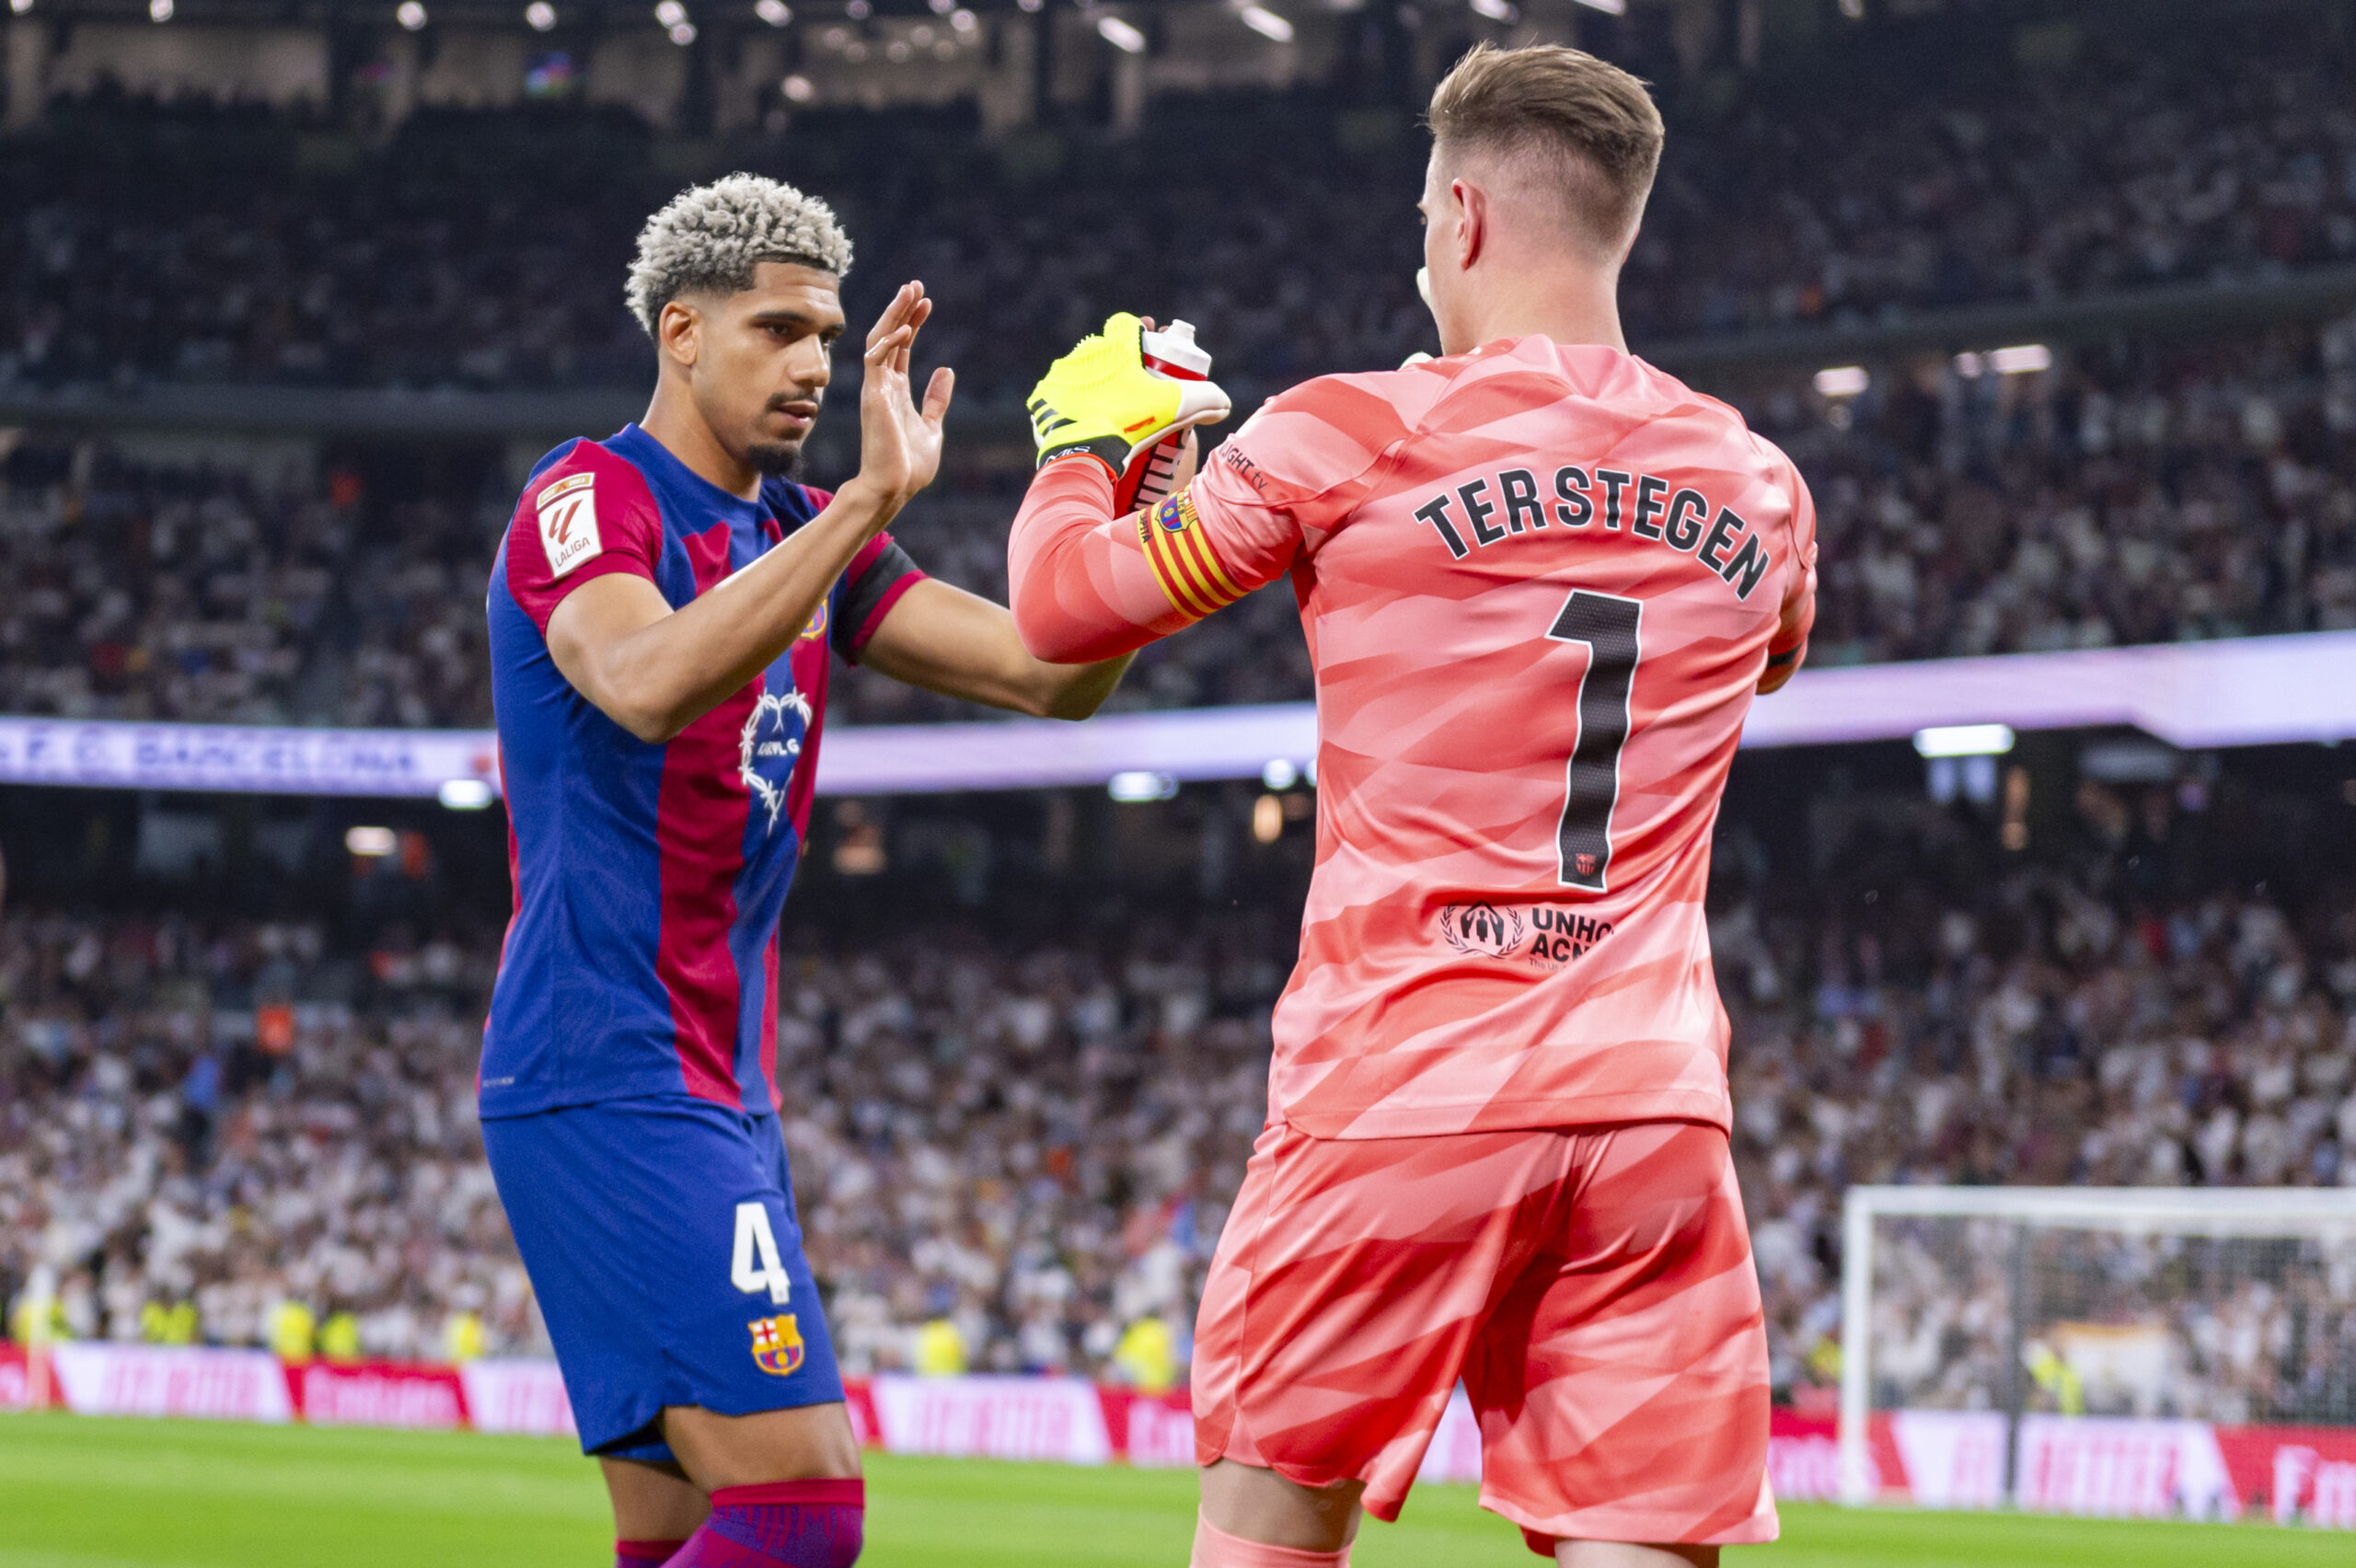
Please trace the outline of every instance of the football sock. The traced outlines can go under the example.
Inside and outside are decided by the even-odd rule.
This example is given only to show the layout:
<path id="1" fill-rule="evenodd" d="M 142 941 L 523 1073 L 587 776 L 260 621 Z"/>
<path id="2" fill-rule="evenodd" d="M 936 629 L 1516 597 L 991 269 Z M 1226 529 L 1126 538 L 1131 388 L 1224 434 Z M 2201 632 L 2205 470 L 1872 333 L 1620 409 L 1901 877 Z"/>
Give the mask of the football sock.
<path id="1" fill-rule="evenodd" d="M 620 1539 L 616 1541 L 616 1568 L 663 1568 L 686 1542 L 680 1539 Z"/>
<path id="2" fill-rule="evenodd" d="M 863 1482 L 852 1479 L 806 1481 L 719 1489 L 711 1494 L 711 1513 L 702 1527 L 670 1558 L 668 1568 L 850 1568 L 860 1555 L 863 1536 Z"/>
<path id="3" fill-rule="evenodd" d="M 1348 1568 L 1349 1548 L 1329 1552 L 1276 1546 L 1246 1540 L 1218 1529 L 1199 1515 L 1191 1560 L 1191 1568 Z"/>

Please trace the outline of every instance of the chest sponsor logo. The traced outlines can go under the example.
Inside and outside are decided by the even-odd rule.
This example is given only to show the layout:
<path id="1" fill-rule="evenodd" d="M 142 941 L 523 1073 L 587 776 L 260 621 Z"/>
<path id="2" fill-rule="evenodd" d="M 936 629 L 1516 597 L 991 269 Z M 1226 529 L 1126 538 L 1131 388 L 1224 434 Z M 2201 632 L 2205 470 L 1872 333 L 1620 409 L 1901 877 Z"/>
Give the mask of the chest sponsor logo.
<path id="1" fill-rule="evenodd" d="M 1511 957 L 1526 950 L 1530 963 L 1550 971 L 1584 956 L 1613 930 L 1611 923 L 1554 905 L 1537 905 L 1525 912 L 1484 902 L 1445 907 L 1440 916 L 1441 935 L 1456 951 L 1498 958 Z"/>
<path id="2" fill-rule="evenodd" d="M 595 507 L 593 474 L 577 474 L 555 482 L 541 492 L 537 502 L 538 531 L 553 578 L 560 578 L 603 551 Z"/>
<path id="3" fill-rule="evenodd" d="M 764 693 L 746 719 L 740 738 L 740 779 L 767 816 L 766 831 L 773 831 L 781 814 L 790 780 L 814 714 L 808 701 L 797 689 L 780 693 Z"/>
<path id="4" fill-rule="evenodd" d="M 780 1377 L 790 1376 L 803 1366 L 806 1345 L 799 1331 L 796 1314 L 786 1314 L 755 1320 L 749 1325 L 752 1340 L 752 1356 L 760 1369 L 768 1374 Z"/>

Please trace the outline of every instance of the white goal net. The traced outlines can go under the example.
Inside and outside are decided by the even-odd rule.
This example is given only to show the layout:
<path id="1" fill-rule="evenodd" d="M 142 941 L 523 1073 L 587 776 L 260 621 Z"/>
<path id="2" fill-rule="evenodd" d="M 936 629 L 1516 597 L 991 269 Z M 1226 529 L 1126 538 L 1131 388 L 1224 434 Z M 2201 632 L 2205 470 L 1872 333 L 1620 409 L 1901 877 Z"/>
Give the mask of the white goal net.
<path id="1" fill-rule="evenodd" d="M 2281 1522 L 2356 1528 L 2356 1190 L 1861 1187 L 1851 1189 L 1845 1203 L 1839 1474 L 1843 1499 L 2092 1513 L 2232 1517 L 2260 1509 Z"/>

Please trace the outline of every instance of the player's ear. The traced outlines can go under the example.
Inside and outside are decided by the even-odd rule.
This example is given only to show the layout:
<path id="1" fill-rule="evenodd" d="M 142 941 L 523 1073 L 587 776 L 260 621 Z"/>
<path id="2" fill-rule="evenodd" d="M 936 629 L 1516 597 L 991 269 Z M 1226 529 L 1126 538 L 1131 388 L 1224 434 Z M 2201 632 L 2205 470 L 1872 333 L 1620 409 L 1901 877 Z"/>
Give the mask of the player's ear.
<path id="1" fill-rule="evenodd" d="M 693 307 L 675 298 L 664 305 L 658 317 L 656 336 L 659 349 L 667 357 L 676 361 L 685 367 L 693 367 L 699 356 L 701 317 Z"/>
<path id="2" fill-rule="evenodd" d="M 1455 237 L 1460 270 L 1470 270 L 1485 247 L 1490 213 L 1487 193 L 1480 187 L 1460 178 L 1450 182 L 1449 196 L 1459 229 Z"/>

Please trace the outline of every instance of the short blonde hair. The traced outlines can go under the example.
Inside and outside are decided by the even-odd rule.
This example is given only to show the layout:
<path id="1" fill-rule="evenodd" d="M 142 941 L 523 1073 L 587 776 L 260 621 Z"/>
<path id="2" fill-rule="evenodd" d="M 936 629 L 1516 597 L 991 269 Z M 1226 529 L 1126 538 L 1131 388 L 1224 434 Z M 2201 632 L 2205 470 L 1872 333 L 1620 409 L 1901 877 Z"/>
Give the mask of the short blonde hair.
<path id="1" fill-rule="evenodd" d="M 828 204 L 780 181 L 739 172 L 681 192 L 649 219 L 640 235 L 625 293 L 629 309 L 651 336 L 665 304 L 686 293 L 709 291 L 733 294 L 753 285 L 755 268 L 766 260 L 803 265 L 840 277 L 848 271 L 853 256 L 850 243 Z"/>
<path id="2" fill-rule="evenodd" d="M 1664 139 L 1663 121 L 1643 82 L 1621 68 L 1576 49 L 1544 44 L 1501 50 L 1484 40 L 1464 55 L 1436 87 L 1426 117 L 1442 159 L 1466 152 L 1539 159 L 1561 192 L 1572 227 L 1601 251 L 1615 251 L 1634 229 L 1656 176 Z"/>

